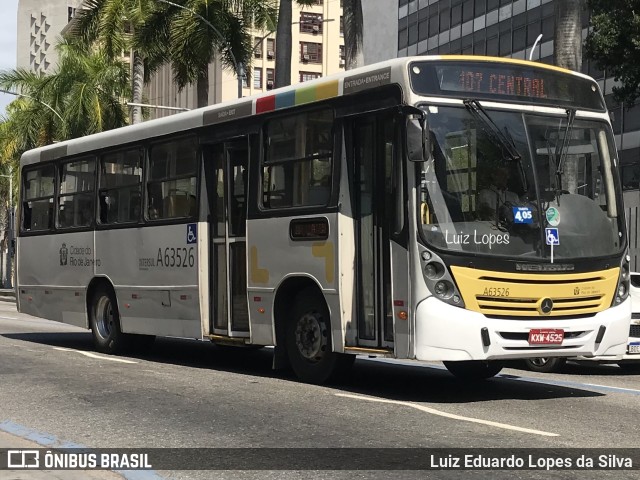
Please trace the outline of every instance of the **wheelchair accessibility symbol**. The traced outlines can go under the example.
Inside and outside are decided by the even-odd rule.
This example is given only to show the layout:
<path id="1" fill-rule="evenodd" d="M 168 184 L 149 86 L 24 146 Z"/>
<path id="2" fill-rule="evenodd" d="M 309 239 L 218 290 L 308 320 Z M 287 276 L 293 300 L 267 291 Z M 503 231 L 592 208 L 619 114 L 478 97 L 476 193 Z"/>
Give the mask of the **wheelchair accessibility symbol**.
<path id="1" fill-rule="evenodd" d="M 546 244 L 549 245 L 560 245 L 558 228 L 545 228 L 545 232 Z"/>
<path id="2" fill-rule="evenodd" d="M 197 226 L 196 222 L 191 224 L 187 224 L 187 234 L 186 238 L 187 240 L 187 244 L 195 244 L 197 241 Z"/>

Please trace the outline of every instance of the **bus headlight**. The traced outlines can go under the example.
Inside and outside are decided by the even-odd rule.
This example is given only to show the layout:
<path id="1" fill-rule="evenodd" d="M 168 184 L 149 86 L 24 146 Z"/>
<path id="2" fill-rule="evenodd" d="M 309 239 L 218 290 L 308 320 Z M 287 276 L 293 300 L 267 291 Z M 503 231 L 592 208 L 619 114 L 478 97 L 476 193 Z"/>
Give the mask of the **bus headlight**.
<path id="1" fill-rule="evenodd" d="M 626 297 L 627 289 L 624 283 L 621 283 L 620 285 L 619 283 L 617 295 L 622 298 Z"/>
<path id="2" fill-rule="evenodd" d="M 447 298 L 452 296 L 453 286 L 450 282 L 446 281 L 439 281 L 434 285 L 434 290 L 435 294 L 441 298 Z"/>
<path id="3" fill-rule="evenodd" d="M 443 276 L 445 270 L 443 265 L 439 263 L 435 262 L 431 262 L 424 266 L 424 272 L 427 277 L 431 280 L 437 280 Z"/>
<path id="4" fill-rule="evenodd" d="M 620 269 L 620 274 L 615 297 L 613 301 L 613 306 L 618 305 L 628 298 L 630 287 L 630 277 L 629 258 L 627 255 L 623 260 Z"/>
<path id="5" fill-rule="evenodd" d="M 464 308 L 464 303 L 455 283 L 443 261 L 434 253 L 421 246 L 419 248 L 424 280 L 427 287 L 432 294 L 439 299 L 451 305 Z"/>

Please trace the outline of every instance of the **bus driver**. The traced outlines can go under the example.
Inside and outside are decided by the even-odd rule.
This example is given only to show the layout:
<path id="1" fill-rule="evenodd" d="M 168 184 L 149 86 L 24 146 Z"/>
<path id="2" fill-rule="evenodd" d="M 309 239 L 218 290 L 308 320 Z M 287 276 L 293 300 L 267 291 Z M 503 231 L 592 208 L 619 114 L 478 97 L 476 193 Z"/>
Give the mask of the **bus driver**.
<path id="1" fill-rule="evenodd" d="M 489 187 L 480 191 L 478 195 L 478 204 L 477 211 L 480 218 L 484 220 L 494 220 L 501 207 L 507 204 L 517 204 L 519 201 L 519 195 L 507 189 L 509 177 L 509 170 L 505 167 L 497 167 L 492 172 L 492 182 Z"/>

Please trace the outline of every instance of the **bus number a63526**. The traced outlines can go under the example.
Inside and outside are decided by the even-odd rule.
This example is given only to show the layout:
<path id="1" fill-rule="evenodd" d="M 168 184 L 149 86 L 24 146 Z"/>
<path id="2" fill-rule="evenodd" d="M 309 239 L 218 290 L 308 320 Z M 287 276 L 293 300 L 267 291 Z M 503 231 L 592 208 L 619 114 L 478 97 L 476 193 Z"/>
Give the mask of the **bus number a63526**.
<path id="1" fill-rule="evenodd" d="M 487 287 L 484 289 L 483 296 L 500 297 L 508 297 L 509 295 L 509 288 L 493 287 Z"/>
<path id="2" fill-rule="evenodd" d="M 159 247 L 156 260 L 156 266 L 171 267 L 180 267 L 185 268 L 190 267 L 194 267 L 195 263 L 194 247 L 167 247 L 163 249 Z"/>

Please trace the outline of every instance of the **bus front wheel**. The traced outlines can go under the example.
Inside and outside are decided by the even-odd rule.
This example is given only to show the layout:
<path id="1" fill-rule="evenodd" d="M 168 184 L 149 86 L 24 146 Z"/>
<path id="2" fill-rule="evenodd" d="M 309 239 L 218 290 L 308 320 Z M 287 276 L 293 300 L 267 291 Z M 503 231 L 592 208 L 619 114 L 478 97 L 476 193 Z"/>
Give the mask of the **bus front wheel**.
<path id="1" fill-rule="evenodd" d="M 342 372 L 353 363 L 354 357 L 333 352 L 332 347 L 329 311 L 321 295 L 315 290 L 309 289 L 298 294 L 294 303 L 289 320 L 286 325 L 285 344 L 291 366 L 298 378 L 307 383 L 320 384 Z"/>
<path id="2" fill-rule="evenodd" d="M 500 363 L 493 361 L 445 361 L 444 364 L 447 369 L 455 376 L 461 379 L 470 380 L 481 380 L 493 377 L 501 371 L 503 367 Z"/>
<path id="3" fill-rule="evenodd" d="M 528 369 L 535 372 L 544 373 L 550 373 L 557 372 L 561 371 L 566 363 L 567 359 L 560 357 L 537 357 L 533 358 L 525 359 L 525 363 Z"/>
<path id="4" fill-rule="evenodd" d="M 123 333 L 120 328 L 120 318 L 115 295 L 111 289 L 105 286 L 100 286 L 94 293 L 90 313 L 90 325 L 96 350 L 103 353 L 114 354 L 121 352 L 128 344 L 129 339 L 127 335 Z"/>

